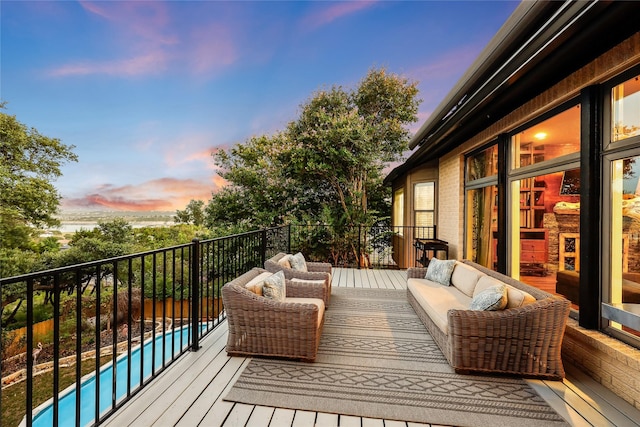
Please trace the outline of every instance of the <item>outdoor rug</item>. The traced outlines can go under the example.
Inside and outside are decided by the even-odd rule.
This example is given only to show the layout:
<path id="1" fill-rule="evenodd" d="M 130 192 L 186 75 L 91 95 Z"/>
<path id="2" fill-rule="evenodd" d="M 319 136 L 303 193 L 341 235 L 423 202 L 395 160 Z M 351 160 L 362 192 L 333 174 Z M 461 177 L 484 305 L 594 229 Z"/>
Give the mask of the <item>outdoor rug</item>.
<path id="1" fill-rule="evenodd" d="M 325 324 L 316 363 L 253 358 L 224 400 L 257 405 L 394 420 L 457 426 L 519 426 L 567 426 L 566 422 L 522 379 L 512 378 L 455 374 L 407 301 L 406 290 L 333 288 L 330 308 L 325 313 Z"/>

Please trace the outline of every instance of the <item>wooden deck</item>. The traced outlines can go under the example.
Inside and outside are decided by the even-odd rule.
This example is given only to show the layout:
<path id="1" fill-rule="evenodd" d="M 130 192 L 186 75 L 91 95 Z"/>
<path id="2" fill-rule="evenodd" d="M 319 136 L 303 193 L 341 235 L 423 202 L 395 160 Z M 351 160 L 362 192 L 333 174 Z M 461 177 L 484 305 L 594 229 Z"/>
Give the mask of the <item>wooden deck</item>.
<path id="1" fill-rule="evenodd" d="M 201 342 L 201 350 L 187 354 L 164 372 L 104 424 L 111 427 L 136 426 L 204 426 L 208 427 L 223 426 L 229 427 L 242 426 L 309 426 L 408 427 L 429 425 L 404 422 L 258 406 L 227 402 L 222 400 L 251 358 L 227 357 L 225 350 L 227 327 L 225 322 Z M 546 401 L 573 426 L 640 426 L 640 412 L 583 374 L 565 365 L 568 375 L 564 382 L 529 380 L 531 384 Z M 381 270 L 361 270 L 335 268 L 332 286 L 405 289 L 405 271 Z"/>

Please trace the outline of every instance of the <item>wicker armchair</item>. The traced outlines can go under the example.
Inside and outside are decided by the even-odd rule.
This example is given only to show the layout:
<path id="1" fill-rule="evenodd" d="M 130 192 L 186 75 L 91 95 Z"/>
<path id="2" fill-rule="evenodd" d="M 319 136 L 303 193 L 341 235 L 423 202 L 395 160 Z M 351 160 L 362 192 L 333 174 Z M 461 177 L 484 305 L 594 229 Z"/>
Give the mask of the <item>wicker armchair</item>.
<path id="1" fill-rule="evenodd" d="M 259 356 L 293 358 L 308 361 L 315 361 L 324 321 L 324 304 L 322 300 L 324 289 L 323 284 L 297 284 L 286 280 L 286 302 L 280 302 L 257 295 L 246 289 L 245 284 L 267 270 L 255 268 L 228 283 L 221 290 L 229 328 L 226 350 L 229 356 Z"/>
<path id="2" fill-rule="evenodd" d="M 286 279 L 290 280 L 294 279 L 311 280 L 325 280 L 325 292 L 323 298 L 326 308 L 328 308 L 330 301 L 331 293 L 332 268 L 330 263 L 316 262 L 306 262 L 307 268 L 307 272 L 305 272 L 284 267 L 278 263 L 287 254 L 283 253 L 278 253 L 277 255 L 265 261 L 265 269 L 273 273 L 280 271 L 284 272 Z"/>

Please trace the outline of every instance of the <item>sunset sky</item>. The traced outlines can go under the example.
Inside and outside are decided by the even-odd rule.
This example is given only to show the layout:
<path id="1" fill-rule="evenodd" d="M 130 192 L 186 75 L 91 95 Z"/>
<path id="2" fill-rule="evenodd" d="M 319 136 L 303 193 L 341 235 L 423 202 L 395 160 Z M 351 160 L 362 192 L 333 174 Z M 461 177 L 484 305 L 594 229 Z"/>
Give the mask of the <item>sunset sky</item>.
<path id="1" fill-rule="evenodd" d="M 0 6 L 1 33 L 0 98 L 8 104 L 4 111 L 43 134 L 74 146 L 80 162 L 64 165 L 56 185 L 63 197 L 62 209 L 174 210 L 183 208 L 190 199 L 208 200 L 223 182 L 216 174 L 211 152 L 245 141 L 251 136 L 281 130 L 298 115 L 298 107 L 317 90 L 338 84 L 353 89 L 372 67 L 382 67 L 419 82 L 421 103 L 418 122 L 411 129 L 417 130 L 516 7 L 515 1 L 363 1 L 341 2 L 317 1 L 231 1 L 1 1 Z"/>

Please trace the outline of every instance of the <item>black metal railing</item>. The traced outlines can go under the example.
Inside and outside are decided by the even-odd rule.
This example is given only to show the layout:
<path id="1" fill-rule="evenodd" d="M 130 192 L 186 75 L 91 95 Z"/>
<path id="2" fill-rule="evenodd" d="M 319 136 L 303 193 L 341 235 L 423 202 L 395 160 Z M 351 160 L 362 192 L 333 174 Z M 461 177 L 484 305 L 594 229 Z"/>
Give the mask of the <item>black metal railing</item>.
<path id="1" fill-rule="evenodd" d="M 16 399 L 24 399 L 24 425 L 59 426 L 63 417 L 66 425 L 98 425 L 116 411 L 185 352 L 198 350 L 200 341 L 226 318 L 220 291 L 224 284 L 254 267 L 261 267 L 267 259 L 280 252 L 303 252 L 310 260 L 331 262 L 335 266 L 366 268 L 399 268 L 399 260 L 405 263 L 410 243 L 417 238 L 436 238 L 435 227 L 354 226 L 337 229 L 323 225 L 291 225 L 255 231 L 203 241 L 195 239 L 188 244 L 15 277 L 0 279 L 2 297 L 25 303 L 25 337 L 12 339 L 5 325 L 0 325 L 3 382 L 24 380 L 24 390 Z M 0 408 L 5 426 L 4 409 L 11 397 L 11 387 L 0 392 Z M 49 318 L 49 334 L 36 333 L 36 319 Z M 42 375 L 42 361 L 48 361 L 52 375 Z M 72 404 L 61 405 L 61 399 L 73 399 Z M 41 403 L 49 397 L 51 402 L 44 410 Z M 84 410 L 88 404 L 92 409 L 88 415 Z M 11 351 L 21 353 L 13 357 Z"/>
<path id="2" fill-rule="evenodd" d="M 333 266 L 359 268 L 385 268 L 389 269 L 406 268 L 405 261 L 409 256 L 413 256 L 412 250 L 415 239 L 436 239 L 436 226 L 430 226 L 421 227 L 415 226 L 390 226 L 386 225 L 374 226 L 350 226 L 338 228 L 327 225 L 291 225 L 290 237 L 291 241 L 290 247 L 292 252 L 299 251 L 317 261 L 323 261 L 330 262 Z"/>
<path id="3" fill-rule="evenodd" d="M 221 287 L 227 282 L 254 267 L 263 265 L 266 258 L 276 253 L 289 251 L 289 228 L 284 226 L 203 241 L 195 240 L 188 244 L 15 277 L 0 279 L 3 298 L 10 293 L 16 304 L 25 301 L 25 338 L 11 340 L 5 326 L 0 326 L 2 337 L 2 381 L 18 380 L 21 375 L 24 381 L 24 422 L 26 426 L 38 425 L 59 426 L 63 418 L 65 425 L 99 425 L 185 352 L 199 349 L 199 340 L 213 330 L 225 317 L 221 296 Z M 35 332 L 36 317 L 42 317 L 42 311 L 50 311 L 50 330 L 46 340 Z M 4 411 L 9 402 L 12 387 L 0 392 L 0 405 L 5 426 Z M 50 361 L 52 375 L 42 375 L 40 362 Z M 36 396 L 43 396 L 43 388 L 45 396 L 53 398 L 45 408 Z M 9 376 L 9 364 L 25 367 Z M 10 357 L 10 351 L 17 346 L 22 355 Z M 71 403 L 61 404 L 61 399 L 73 399 Z M 93 377 L 85 377 L 86 371 L 94 371 Z M 89 353 L 95 356 L 91 362 L 86 359 Z M 82 409 L 92 405 L 90 414 Z M 62 366 L 73 365 L 71 369 Z"/>

